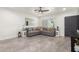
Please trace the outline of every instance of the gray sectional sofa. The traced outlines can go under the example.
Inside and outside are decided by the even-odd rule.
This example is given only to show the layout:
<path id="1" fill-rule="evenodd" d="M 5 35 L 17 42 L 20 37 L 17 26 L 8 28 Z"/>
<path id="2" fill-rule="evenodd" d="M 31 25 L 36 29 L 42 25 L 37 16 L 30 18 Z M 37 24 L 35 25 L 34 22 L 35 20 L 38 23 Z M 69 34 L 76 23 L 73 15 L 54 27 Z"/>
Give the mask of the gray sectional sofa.
<path id="1" fill-rule="evenodd" d="M 44 35 L 54 37 L 56 35 L 56 31 L 55 28 L 49 28 L 37 27 L 33 28 L 35 27 L 31 28 L 28 28 L 27 33 L 27 37 L 29 37 L 39 35 Z"/>

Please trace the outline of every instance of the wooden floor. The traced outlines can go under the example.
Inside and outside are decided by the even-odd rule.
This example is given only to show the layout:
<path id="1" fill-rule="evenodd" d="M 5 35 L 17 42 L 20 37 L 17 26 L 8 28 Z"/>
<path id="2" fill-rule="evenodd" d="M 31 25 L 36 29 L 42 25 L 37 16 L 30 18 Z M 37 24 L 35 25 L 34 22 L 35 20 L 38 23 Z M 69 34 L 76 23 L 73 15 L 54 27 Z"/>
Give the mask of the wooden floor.
<path id="1" fill-rule="evenodd" d="M 4 40 L 0 40 L 0 52 L 70 52 L 71 50 L 71 42 L 70 38 L 66 37 L 51 37 L 39 35 L 38 36 L 28 37 L 20 38 L 16 38 Z"/>

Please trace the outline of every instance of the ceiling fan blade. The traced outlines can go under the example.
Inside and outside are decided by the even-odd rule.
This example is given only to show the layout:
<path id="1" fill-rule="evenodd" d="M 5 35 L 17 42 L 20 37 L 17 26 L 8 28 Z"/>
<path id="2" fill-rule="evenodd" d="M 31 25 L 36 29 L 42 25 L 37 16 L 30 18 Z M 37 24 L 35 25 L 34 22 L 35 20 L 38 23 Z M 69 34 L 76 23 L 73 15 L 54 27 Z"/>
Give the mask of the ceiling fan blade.
<path id="1" fill-rule="evenodd" d="M 45 12 L 50 10 L 43 10 Z"/>
<path id="2" fill-rule="evenodd" d="M 33 11 L 37 11 L 39 10 L 35 10 Z"/>
<path id="3" fill-rule="evenodd" d="M 41 12 L 46 12 L 50 10 L 48 10 L 41 10 Z"/>
<path id="4" fill-rule="evenodd" d="M 33 10 L 36 11 L 41 12 L 42 8 L 42 7 L 37 8 L 39 9 Z"/>

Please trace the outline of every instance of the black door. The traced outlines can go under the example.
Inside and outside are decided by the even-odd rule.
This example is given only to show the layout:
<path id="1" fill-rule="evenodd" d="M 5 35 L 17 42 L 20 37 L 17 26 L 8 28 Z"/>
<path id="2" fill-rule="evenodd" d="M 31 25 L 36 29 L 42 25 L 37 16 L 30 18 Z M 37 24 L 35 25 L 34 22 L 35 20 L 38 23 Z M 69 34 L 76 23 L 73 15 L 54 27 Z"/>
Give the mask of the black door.
<path id="1" fill-rule="evenodd" d="M 70 28 L 70 17 L 65 17 L 65 36 L 70 36 L 71 33 L 69 32 L 71 31 Z"/>
<path id="2" fill-rule="evenodd" d="M 77 16 L 71 16 L 70 19 L 71 17 L 70 22 L 70 32 L 71 36 L 70 34 L 71 37 L 76 37 L 77 35 Z"/>
<path id="3" fill-rule="evenodd" d="M 68 16 L 70 17 L 65 17 L 65 36 L 74 37 L 76 36 L 77 32 L 77 16 Z"/>
<path id="4" fill-rule="evenodd" d="M 77 17 L 77 28 L 79 31 L 79 14 Z"/>

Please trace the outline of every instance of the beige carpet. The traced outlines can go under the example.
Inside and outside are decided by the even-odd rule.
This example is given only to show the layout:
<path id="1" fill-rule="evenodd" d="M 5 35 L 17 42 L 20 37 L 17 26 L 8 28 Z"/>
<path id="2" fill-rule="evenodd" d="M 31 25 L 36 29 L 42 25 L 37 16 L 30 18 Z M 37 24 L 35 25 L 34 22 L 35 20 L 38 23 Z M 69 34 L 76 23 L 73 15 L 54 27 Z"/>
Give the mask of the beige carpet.
<path id="1" fill-rule="evenodd" d="M 3 52 L 70 52 L 71 50 L 71 45 L 70 38 L 65 37 L 67 38 L 63 37 L 51 37 L 39 35 L 37 36 L 30 37 L 20 38 L 16 38 L 4 40 L 0 40 L 0 51 Z"/>

